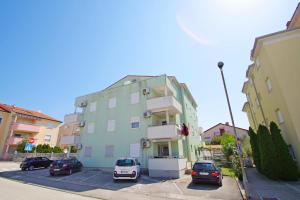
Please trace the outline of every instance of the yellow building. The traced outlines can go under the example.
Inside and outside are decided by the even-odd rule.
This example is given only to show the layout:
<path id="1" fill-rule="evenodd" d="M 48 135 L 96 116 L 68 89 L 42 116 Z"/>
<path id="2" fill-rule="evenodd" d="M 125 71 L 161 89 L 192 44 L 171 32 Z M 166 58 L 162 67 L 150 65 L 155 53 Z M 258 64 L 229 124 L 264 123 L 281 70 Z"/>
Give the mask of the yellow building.
<path id="1" fill-rule="evenodd" d="M 0 158 L 5 159 L 9 158 L 10 155 L 13 154 L 16 149 L 16 146 L 20 143 L 25 139 L 31 138 L 35 139 L 33 145 L 44 144 L 48 144 L 53 147 L 56 146 L 58 137 L 59 126 L 62 122 L 42 113 L 14 106 L 3 104 L 0 103 Z"/>
<path id="2" fill-rule="evenodd" d="M 287 29 L 282 31 L 266 35 L 256 38 L 251 54 L 251 59 L 254 63 L 249 66 L 246 74 L 247 80 L 244 84 L 242 91 L 247 96 L 247 102 L 244 104 L 243 111 L 247 113 L 250 125 L 253 129 L 257 130 L 259 124 L 269 125 L 271 121 L 276 122 L 281 128 L 283 137 L 289 146 L 291 154 L 297 160 L 300 171 L 300 87 L 300 4 L 299 4 L 292 18 L 287 24 Z"/>

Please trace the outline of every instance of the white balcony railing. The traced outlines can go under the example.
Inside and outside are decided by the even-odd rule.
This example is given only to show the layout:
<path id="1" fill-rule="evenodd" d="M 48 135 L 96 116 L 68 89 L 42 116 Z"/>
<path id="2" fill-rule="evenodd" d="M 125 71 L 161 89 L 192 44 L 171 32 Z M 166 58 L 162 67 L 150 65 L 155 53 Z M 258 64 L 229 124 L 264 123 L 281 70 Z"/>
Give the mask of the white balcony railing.
<path id="1" fill-rule="evenodd" d="M 164 96 L 162 97 L 155 97 L 147 100 L 147 110 L 154 112 L 159 112 L 168 110 L 169 111 L 175 113 L 182 113 L 182 107 L 180 103 L 172 96 Z"/>
<path id="2" fill-rule="evenodd" d="M 152 177 L 165 177 L 178 178 L 183 175 L 185 170 L 187 167 L 187 159 L 183 158 L 150 158 L 148 161 L 149 176 Z"/>
<path id="3" fill-rule="evenodd" d="M 175 124 L 167 124 L 169 125 L 153 126 L 148 127 L 147 131 L 147 135 L 149 139 L 177 139 L 181 136 L 180 132 L 180 128 L 179 125 Z"/>

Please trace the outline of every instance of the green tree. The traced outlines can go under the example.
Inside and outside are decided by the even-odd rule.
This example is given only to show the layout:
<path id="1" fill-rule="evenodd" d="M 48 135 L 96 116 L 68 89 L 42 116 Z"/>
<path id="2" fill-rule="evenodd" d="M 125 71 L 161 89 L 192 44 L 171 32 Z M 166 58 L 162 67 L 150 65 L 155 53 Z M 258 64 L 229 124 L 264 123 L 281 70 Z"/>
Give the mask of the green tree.
<path id="1" fill-rule="evenodd" d="M 71 146 L 70 154 L 71 153 L 77 153 L 77 148 L 75 146 Z"/>
<path id="2" fill-rule="evenodd" d="M 221 136 L 221 140 L 220 144 L 223 146 L 227 145 L 227 144 L 231 143 L 235 144 L 235 142 L 236 142 L 234 137 L 230 134 L 229 133 L 225 133 Z"/>
<path id="3" fill-rule="evenodd" d="M 275 163 L 278 178 L 282 179 L 283 180 L 296 180 L 298 179 L 298 175 L 297 166 L 295 162 L 292 158 L 289 153 L 288 147 L 283 138 L 282 139 L 281 131 L 276 124 L 277 123 L 271 122 L 270 125 L 270 129 L 273 143 L 276 148 L 275 147 L 276 159 L 276 165 Z"/>
<path id="4" fill-rule="evenodd" d="M 272 179 L 276 179 L 277 178 L 276 163 L 276 156 L 275 149 L 270 132 L 266 126 L 260 125 L 258 129 L 258 143 L 260 155 L 260 164 L 261 172 L 268 177 Z"/>
<path id="5" fill-rule="evenodd" d="M 249 128 L 248 134 L 250 137 L 250 142 L 252 150 L 253 160 L 256 167 L 259 172 L 261 172 L 260 155 L 259 147 L 258 142 L 258 136 L 250 126 Z"/>
<path id="6" fill-rule="evenodd" d="M 38 146 L 37 144 L 36 151 L 38 153 L 51 153 L 52 151 L 52 149 L 49 144 L 39 144 Z"/>
<path id="7" fill-rule="evenodd" d="M 25 147 L 25 146 L 27 142 L 27 140 L 22 140 L 22 142 L 17 145 L 16 150 L 17 152 L 21 153 L 25 153 L 25 149 L 24 151 Z"/>

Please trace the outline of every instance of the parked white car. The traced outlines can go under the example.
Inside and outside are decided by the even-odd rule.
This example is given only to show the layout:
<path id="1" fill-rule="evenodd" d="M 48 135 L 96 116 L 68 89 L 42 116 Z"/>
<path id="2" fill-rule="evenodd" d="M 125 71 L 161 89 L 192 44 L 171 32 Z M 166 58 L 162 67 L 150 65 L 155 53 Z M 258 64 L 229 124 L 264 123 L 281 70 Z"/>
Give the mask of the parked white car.
<path id="1" fill-rule="evenodd" d="M 137 181 L 140 175 L 140 164 L 136 158 L 121 158 L 116 161 L 115 168 L 113 173 L 113 177 L 114 181 L 122 179 L 130 179 L 136 181 Z"/>

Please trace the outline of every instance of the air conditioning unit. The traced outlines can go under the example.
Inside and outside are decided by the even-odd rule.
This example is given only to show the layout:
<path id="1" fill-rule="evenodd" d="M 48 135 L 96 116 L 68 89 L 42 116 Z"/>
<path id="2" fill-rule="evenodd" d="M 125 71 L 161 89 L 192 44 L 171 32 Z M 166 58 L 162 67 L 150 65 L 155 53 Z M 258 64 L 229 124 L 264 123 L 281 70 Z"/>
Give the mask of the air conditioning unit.
<path id="1" fill-rule="evenodd" d="M 85 100 L 83 103 L 82 101 L 79 105 L 79 107 L 86 107 L 87 106 L 87 102 Z"/>
<path id="2" fill-rule="evenodd" d="M 76 148 L 77 150 L 81 150 L 83 145 L 80 143 L 78 144 L 76 144 Z"/>
<path id="3" fill-rule="evenodd" d="M 151 147 L 151 143 L 149 139 L 142 138 L 141 141 L 142 148 L 150 148 Z"/>
<path id="4" fill-rule="evenodd" d="M 85 125 L 85 121 L 82 121 L 79 123 L 79 127 L 84 127 Z"/>
<path id="5" fill-rule="evenodd" d="M 145 111 L 147 112 L 144 112 L 143 116 L 145 117 L 143 118 L 147 118 L 151 117 L 151 114 L 153 114 L 149 111 Z"/>
<path id="6" fill-rule="evenodd" d="M 151 94 L 150 93 L 150 88 L 144 88 L 143 91 L 143 95 Z"/>

